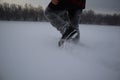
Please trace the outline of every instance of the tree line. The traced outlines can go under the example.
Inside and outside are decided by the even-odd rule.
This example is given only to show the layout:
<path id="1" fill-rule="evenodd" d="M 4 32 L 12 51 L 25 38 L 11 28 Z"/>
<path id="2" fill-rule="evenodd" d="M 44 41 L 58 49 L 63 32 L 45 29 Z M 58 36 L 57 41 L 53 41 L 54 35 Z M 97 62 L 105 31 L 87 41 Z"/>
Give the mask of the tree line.
<path id="1" fill-rule="evenodd" d="M 5 4 L 0 4 L 0 20 L 16 21 L 44 21 L 45 19 L 44 15 L 44 11 L 42 7 L 43 6 L 34 7 L 30 4 L 25 4 L 24 6 L 13 4 L 3 3 Z"/>
<path id="2" fill-rule="evenodd" d="M 30 4 L 26 4 L 23 6 L 15 4 L 2 3 L 4 4 L 0 4 L 0 20 L 16 21 L 47 21 L 46 17 L 44 15 L 44 11 L 43 7 L 39 5 L 38 7 L 35 7 Z M 89 11 L 83 11 L 83 15 L 82 13 L 80 20 L 81 18 L 80 23 L 85 24 L 93 24 L 108 25 L 120 25 L 120 14 L 97 14 L 93 11 L 91 10 L 87 10 Z"/>
<path id="3" fill-rule="evenodd" d="M 84 11 L 82 15 L 81 16 L 81 23 L 88 24 L 93 24 L 106 25 L 120 25 L 120 14 L 96 14 L 94 11 L 90 10 L 88 11 Z"/>

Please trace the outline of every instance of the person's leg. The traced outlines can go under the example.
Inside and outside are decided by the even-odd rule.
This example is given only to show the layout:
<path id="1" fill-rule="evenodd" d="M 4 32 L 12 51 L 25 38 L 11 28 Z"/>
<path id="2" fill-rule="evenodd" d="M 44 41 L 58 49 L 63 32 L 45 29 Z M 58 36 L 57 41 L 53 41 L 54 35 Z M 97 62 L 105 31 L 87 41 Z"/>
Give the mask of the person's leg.
<path id="1" fill-rule="evenodd" d="M 72 10 L 68 10 L 68 14 L 70 21 L 71 25 L 76 28 L 80 27 L 79 26 L 80 16 L 82 12 L 82 10 L 74 10 L 76 11 Z"/>
<path id="2" fill-rule="evenodd" d="M 83 10 L 74 10 L 76 11 L 72 10 L 68 10 L 69 23 L 73 26 L 71 27 L 73 27 L 77 30 L 78 34 L 75 38 L 74 40 L 79 40 L 80 36 L 79 26 L 80 18 L 82 11 Z"/>
<path id="3" fill-rule="evenodd" d="M 47 7 L 45 11 L 45 15 L 52 25 L 59 31 L 60 31 L 61 34 L 64 34 L 65 31 L 69 26 L 70 25 L 69 22 L 65 21 L 64 18 L 64 14 L 67 12 L 64 10 L 54 10 L 48 7 Z"/>

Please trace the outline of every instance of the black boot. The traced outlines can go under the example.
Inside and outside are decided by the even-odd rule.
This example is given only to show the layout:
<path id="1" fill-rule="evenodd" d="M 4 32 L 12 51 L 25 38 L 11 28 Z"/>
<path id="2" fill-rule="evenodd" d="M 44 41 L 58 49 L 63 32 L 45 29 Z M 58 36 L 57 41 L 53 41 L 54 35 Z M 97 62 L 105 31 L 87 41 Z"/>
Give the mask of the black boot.
<path id="1" fill-rule="evenodd" d="M 72 38 L 72 42 L 76 44 L 79 43 L 80 38 L 80 34 L 79 30 L 77 30 L 77 34 Z"/>
<path id="2" fill-rule="evenodd" d="M 67 40 L 73 37 L 77 32 L 77 30 L 75 28 L 71 27 L 69 27 L 62 36 L 61 39 L 63 39 Z"/>
<path id="3" fill-rule="evenodd" d="M 65 41 L 69 40 L 74 38 L 79 34 L 76 28 L 70 26 L 65 32 L 62 36 L 58 44 L 59 46 L 63 45 Z"/>

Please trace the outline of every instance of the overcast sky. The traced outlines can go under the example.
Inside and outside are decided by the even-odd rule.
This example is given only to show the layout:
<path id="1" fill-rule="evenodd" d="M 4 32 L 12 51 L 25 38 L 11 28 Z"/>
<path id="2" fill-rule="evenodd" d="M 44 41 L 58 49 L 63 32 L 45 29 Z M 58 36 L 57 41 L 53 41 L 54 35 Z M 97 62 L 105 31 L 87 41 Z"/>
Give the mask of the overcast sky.
<path id="1" fill-rule="evenodd" d="M 87 4 L 86 3 L 86 8 L 87 10 L 91 9 L 95 11 L 95 12 L 102 13 L 111 13 L 109 14 L 114 13 L 120 13 L 120 0 L 86 0 Z M 0 0 L 0 3 L 6 2 L 11 3 L 15 3 L 23 5 L 26 3 L 29 3 L 35 6 L 41 5 L 42 6 L 45 8 L 51 0 Z"/>

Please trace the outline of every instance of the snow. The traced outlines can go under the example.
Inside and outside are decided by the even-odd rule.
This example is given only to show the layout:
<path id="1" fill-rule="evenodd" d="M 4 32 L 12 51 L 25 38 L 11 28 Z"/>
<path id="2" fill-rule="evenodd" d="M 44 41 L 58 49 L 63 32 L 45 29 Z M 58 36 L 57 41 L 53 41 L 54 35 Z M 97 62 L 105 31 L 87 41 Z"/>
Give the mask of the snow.
<path id="1" fill-rule="evenodd" d="M 11 22 L 4 21 L 0 21 L 0 80 L 120 80 L 120 26 L 114 26 L 86 25 L 80 24 L 81 37 L 80 42 L 81 43 L 76 44 L 70 43 L 66 43 L 64 47 L 63 48 L 59 48 L 57 44 L 61 36 L 59 32 L 48 23 L 46 22 L 19 22 L 9 21 Z"/>

